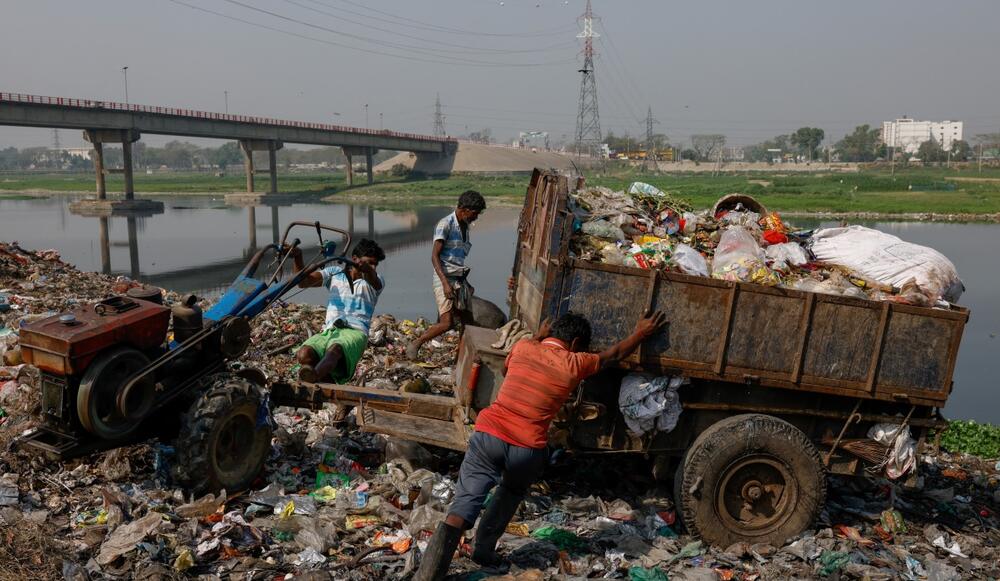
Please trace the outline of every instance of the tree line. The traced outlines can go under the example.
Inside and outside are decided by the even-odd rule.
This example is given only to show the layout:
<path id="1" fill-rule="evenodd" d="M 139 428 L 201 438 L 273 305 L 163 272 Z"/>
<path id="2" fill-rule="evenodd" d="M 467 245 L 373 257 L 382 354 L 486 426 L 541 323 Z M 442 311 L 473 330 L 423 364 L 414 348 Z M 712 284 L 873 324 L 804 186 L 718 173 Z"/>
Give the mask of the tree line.
<path id="1" fill-rule="evenodd" d="M 140 141 L 132 145 L 133 166 L 137 169 L 157 169 L 163 167 L 176 170 L 211 169 L 224 169 L 229 166 L 242 165 L 245 160 L 237 142 L 227 142 L 217 147 L 200 147 L 190 143 L 174 140 L 160 147 L 150 146 Z M 67 170 L 74 171 L 93 170 L 92 160 L 65 151 L 42 147 L 19 148 L 10 147 L 0 150 L 0 170 Z M 347 161 L 340 147 L 320 147 L 305 150 L 284 148 L 277 152 L 277 162 L 280 167 L 295 164 L 314 164 L 343 165 Z M 110 168 L 122 166 L 122 151 L 120 147 L 104 146 L 104 165 Z M 267 165 L 267 152 L 255 152 L 255 162 L 258 166 Z M 376 154 L 376 159 L 380 161 L 396 153 L 387 151 Z"/>

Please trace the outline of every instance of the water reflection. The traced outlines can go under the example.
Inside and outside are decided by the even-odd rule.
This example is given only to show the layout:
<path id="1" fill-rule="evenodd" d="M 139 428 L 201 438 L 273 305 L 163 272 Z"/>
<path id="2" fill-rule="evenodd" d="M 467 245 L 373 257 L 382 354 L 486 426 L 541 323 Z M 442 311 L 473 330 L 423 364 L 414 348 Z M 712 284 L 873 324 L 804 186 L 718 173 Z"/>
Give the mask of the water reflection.
<path id="1" fill-rule="evenodd" d="M 164 212 L 163 208 L 147 210 L 124 210 L 120 209 L 104 210 L 78 210 L 71 208 L 69 213 L 85 218 L 96 219 L 98 223 L 98 240 L 100 251 L 100 272 L 107 274 L 112 274 L 111 255 L 110 221 L 112 217 L 124 217 L 126 221 L 128 255 L 129 253 L 129 273 L 131 278 L 138 280 L 141 276 L 141 271 L 138 247 L 138 221 Z"/>
<path id="2" fill-rule="evenodd" d="M 194 292 L 210 295 L 217 294 L 230 283 L 262 245 L 263 240 L 258 236 L 260 230 L 269 231 L 269 243 L 279 244 L 285 225 L 295 220 L 318 221 L 347 229 L 355 242 L 362 237 L 375 238 L 390 257 L 403 251 L 429 242 L 437 221 L 452 210 L 444 207 L 422 207 L 407 211 L 380 212 L 370 206 L 308 204 L 306 209 L 300 206 L 283 217 L 283 210 L 291 210 L 295 204 L 292 200 L 263 203 L 252 203 L 245 200 L 227 201 L 227 209 L 236 209 L 246 215 L 243 242 L 238 253 L 220 256 L 216 248 L 202 247 L 197 252 L 178 257 L 170 256 L 169 263 L 181 258 L 175 268 L 155 268 L 164 261 L 164 253 L 175 254 L 174 244 L 166 243 L 151 245 L 142 243 L 142 234 L 150 221 L 165 210 L 138 212 L 116 210 L 95 217 L 92 213 L 69 211 L 78 218 L 96 222 L 99 251 L 99 271 L 106 274 L 127 273 L 131 278 L 180 292 Z M 221 206 L 210 206 L 202 201 L 184 200 L 195 204 L 173 204 L 168 214 L 183 213 L 193 210 L 219 210 Z M 290 235 L 302 238 L 302 247 L 305 252 L 318 251 L 318 238 L 308 229 L 299 229 Z M 128 271 L 112 265 L 112 248 L 126 246 L 128 250 Z M 176 220 L 177 216 L 168 215 L 164 219 L 180 238 L 193 233 L 185 221 Z M 126 242 L 113 241 L 112 225 L 123 220 L 126 227 Z M 385 221 L 394 223 L 394 227 L 376 228 L 376 214 L 382 214 Z M 213 220 L 212 228 L 224 230 L 232 220 Z M 143 263 L 140 259 L 140 245 L 155 257 Z M 269 220 L 262 222 L 257 219 L 260 206 L 269 213 Z M 87 265 L 75 260 L 63 250 L 66 259 L 88 270 Z M 364 225 L 361 231 L 356 230 L 356 221 Z M 39 246 L 52 245 L 50 239 Z M 313 210 L 303 215 L 303 209 Z"/>

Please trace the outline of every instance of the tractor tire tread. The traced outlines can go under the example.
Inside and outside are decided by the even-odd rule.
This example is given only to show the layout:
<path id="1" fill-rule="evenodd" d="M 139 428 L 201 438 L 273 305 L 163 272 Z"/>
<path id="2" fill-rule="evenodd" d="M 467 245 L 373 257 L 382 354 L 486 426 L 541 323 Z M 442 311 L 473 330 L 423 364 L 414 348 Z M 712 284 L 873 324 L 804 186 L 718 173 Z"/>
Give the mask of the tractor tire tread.
<path id="1" fill-rule="evenodd" d="M 227 374 L 216 374 L 206 378 L 202 385 L 208 385 L 184 415 L 175 447 L 177 456 L 173 471 L 174 478 L 197 494 L 211 492 L 218 487 L 212 477 L 209 436 L 227 411 L 243 400 L 251 397 L 258 403 L 258 399 L 253 392 L 259 389 L 244 379 Z"/>

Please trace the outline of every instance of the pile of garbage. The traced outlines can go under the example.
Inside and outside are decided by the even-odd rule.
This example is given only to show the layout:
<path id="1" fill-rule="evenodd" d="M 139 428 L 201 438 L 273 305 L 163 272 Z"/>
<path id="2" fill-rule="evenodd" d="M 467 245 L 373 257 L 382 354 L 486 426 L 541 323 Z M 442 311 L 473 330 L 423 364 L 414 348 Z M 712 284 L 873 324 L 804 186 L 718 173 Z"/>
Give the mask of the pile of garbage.
<path id="1" fill-rule="evenodd" d="M 81 579 L 157 575 L 167 578 L 203 575 L 269 580 L 291 574 L 327 579 L 406 579 L 414 570 L 431 533 L 452 499 L 461 455 L 391 439 L 332 428 L 332 411 L 309 412 L 281 409 L 274 415 L 279 427 L 265 475 L 247 492 L 191 498 L 166 479 L 173 450 L 161 443 L 140 445 L 55 466 L 36 460 L 14 472 L 5 456 L 0 486 L 0 579 L 42 570 L 47 578 Z M 684 533 L 669 493 L 648 475 L 648 460 L 571 457 L 556 462 L 533 488 L 500 541 L 500 549 L 514 564 L 509 579 L 535 580 L 573 578 L 740 580 L 792 578 L 951 580 L 1000 576 L 997 466 L 970 456 L 921 456 L 922 484 L 910 491 L 886 481 L 834 480 L 827 505 L 816 527 L 780 546 L 757 544 L 710 547 Z M 468 558 L 474 531 L 470 531 L 451 570 L 461 580 L 486 578 Z"/>
<path id="2" fill-rule="evenodd" d="M 154 441 L 58 463 L 6 447 L 37 414 L 38 373 L 18 360 L 17 331 L 21 322 L 137 285 L 128 279 L 79 272 L 52 253 L 33 252 L 0 243 L 0 346 L 5 362 L 0 368 L 0 522 L 0 580 L 14 579 L 211 578 L 406 579 L 415 569 L 433 528 L 442 519 L 454 493 L 461 454 L 357 431 L 353 424 L 335 424 L 333 410 L 310 411 L 281 408 L 274 410 L 275 435 L 265 471 L 251 489 L 193 498 L 169 479 L 176 453 L 169 442 Z M 971 456 L 927 453 L 914 456 L 922 476 L 912 490 L 885 479 L 835 480 L 818 526 L 779 547 L 761 544 L 709 547 L 685 533 L 666 487 L 652 478 L 649 459 L 564 456 L 554 462 L 530 493 L 501 540 L 500 549 L 514 564 L 506 580 L 581 578 L 745 580 L 783 578 L 922 579 L 1000 578 L 1000 519 L 1000 465 Z M 416 382 L 433 392 L 450 390 L 457 337 L 448 334 L 430 348 L 425 364 L 410 364 L 401 354 L 408 339 L 426 327 L 426 322 L 397 320 L 383 314 L 372 328 L 371 344 L 354 383 L 403 389 Z M 322 309 L 298 304 L 273 308 L 254 321 L 251 360 L 274 378 L 294 374 L 294 347 L 323 324 Z M 641 431 L 675 421 L 674 386 L 637 376 L 627 402 Z M 471 530 L 451 571 L 461 579 L 487 578 L 469 559 Z"/>
<path id="3" fill-rule="evenodd" d="M 662 270 L 712 278 L 874 300 L 883 300 L 921 306 L 946 308 L 959 299 L 964 288 L 952 263 L 936 250 L 907 242 L 889 234 L 859 226 L 800 231 L 785 222 L 777 212 L 770 212 L 754 199 L 737 193 L 723 197 L 712 209 L 694 213 L 687 204 L 647 184 L 636 182 L 625 192 L 594 186 L 574 193 L 569 199 L 574 218 L 574 235 L 569 246 L 574 258 L 633 268 Z"/>

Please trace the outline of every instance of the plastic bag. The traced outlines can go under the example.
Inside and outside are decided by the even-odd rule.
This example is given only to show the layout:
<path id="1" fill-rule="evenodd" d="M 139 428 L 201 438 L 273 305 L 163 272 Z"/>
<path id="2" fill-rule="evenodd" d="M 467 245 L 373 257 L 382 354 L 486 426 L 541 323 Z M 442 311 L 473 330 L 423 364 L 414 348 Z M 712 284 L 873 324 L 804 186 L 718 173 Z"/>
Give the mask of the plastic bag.
<path id="1" fill-rule="evenodd" d="M 728 212 L 721 217 L 721 221 L 726 224 L 732 226 L 740 226 L 757 231 L 760 229 L 759 223 L 760 219 L 760 215 L 756 212 L 748 211 L 734 211 Z"/>
<path id="2" fill-rule="evenodd" d="M 897 424 L 882 423 L 872 426 L 868 432 L 867 437 L 877 442 L 890 447 L 889 454 L 884 464 L 886 475 L 891 479 L 896 479 L 904 475 L 914 468 L 916 461 L 916 444 L 910 435 L 910 431 L 908 427 Z"/>
<path id="3" fill-rule="evenodd" d="M 631 184 L 628 190 L 628 194 L 641 194 L 651 196 L 659 197 L 661 198 L 665 196 L 664 192 L 654 186 L 647 183 L 637 181 Z"/>
<path id="4" fill-rule="evenodd" d="M 792 242 L 772 245 L 767 247 L 764 252 L 768 260 L 772 261 L 772 268 L 778 270 L 787 271 L 789 266 L 800 266 L 809 262 L 808 256 L 803 248 L 796 243 Z"/>
<path id="5" fill-rule="evenodd" d="M 697 250 L 685 244 L 679 244 L 674 247 L 671 257 L 671 262 L 677 266 L 682 273 L 691 275 L 708 277 L 709 273 L 707 261 Z"/>
<path id="6" fill-rule="evenodd" d="M 862 275 L 882 283 L 900 288 L 911 279 L 934 300 L 941 299 L 951 302 L 957 302 L 965 288 L 953 264 L 942 254 L 931 248 L 906 242 L 895 236 L 862 226 L 820 229 L 813 234 L 811 248 L 817 260 L 846 267 Z"/>
<path id="7" fill-rule="evenodd" d="M 645 374 L 631 373 L 622 380 L 619 396 L 619 406 L 629 431 L 637 435 L 642 435 L 654 429 L 666 432 L 671 431 L 676 425 L 682 411 L 683 410 L 676 390 L 687 382 L 684 378 L 667 376 L 655 377 Z"/>
<path id="8" fill-rule="evenodd" d="M 549 541 L 561 550 L 574 551 L 580 551 L 587 547 L 587 542 L 568 530 L 550 526 L 546 526 L 535 530 L 530 534 L 533 538 L 545 540 Z"/>
<path id="9" fill-rule="evenodd" d="M 583 223 L 581 230 L 585 234 L 591 235 L 596 237 L 613 240 L 622 240 L 627 238 L 621 228 L 613 224 L 607 220 L 602 219 Z"/>
<path id="10" fill-rule="evenodd" d="M 434 531 L 439 523 L 445 519 L 447 513 L 434 509 L 430 504 L 419 506 L 411 511 L 409 520 L 406 529 L 409 534 L 416 536 L 423 530 Z"/>
<path id="11" fill-rule="evenodd" d="M 724 231 L 716 248 L 712 269 L 712 277 L 724 280 L 750 282 L 772 286 L 779 284 L 780 280 L 777 275 L 766 266 L 764 253 L 754 238 L 746 229 L 738 227 L 730 227 Z"/>

